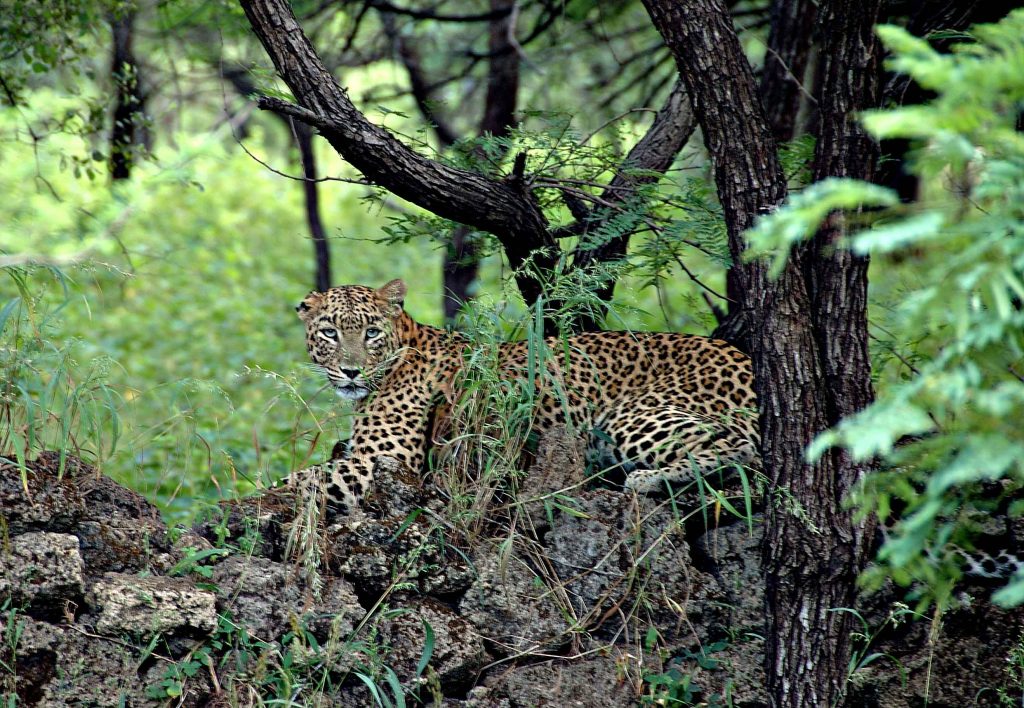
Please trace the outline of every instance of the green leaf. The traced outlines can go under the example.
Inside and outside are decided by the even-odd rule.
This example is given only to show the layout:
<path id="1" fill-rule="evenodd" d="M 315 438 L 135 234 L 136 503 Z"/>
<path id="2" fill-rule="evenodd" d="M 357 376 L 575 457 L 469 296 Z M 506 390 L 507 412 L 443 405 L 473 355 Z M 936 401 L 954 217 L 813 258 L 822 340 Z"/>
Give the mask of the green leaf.
<path id="1" fill-rule="evenodd" d="M 435 635 L 431 625 L 426 619 L 421 617 L 421 621 L 423 625 L 425 636 L 423 652 L 417 665 L 415 676 L 419 677 L 422 676 L 428 665 L 434 651 L 435 641 Z"/>
<path id="2" fill-rule="evenodd" d="M 861 232 L 852 239 L 852 246 L 854 251 L 861 254 L 874 253 L 887 253 L 911 247 L 919 241 L 926 241 L 938 233 L 945 223 L 945 216 L 940 212 L 926 212 L 917 216 L 899 220 Z"/>

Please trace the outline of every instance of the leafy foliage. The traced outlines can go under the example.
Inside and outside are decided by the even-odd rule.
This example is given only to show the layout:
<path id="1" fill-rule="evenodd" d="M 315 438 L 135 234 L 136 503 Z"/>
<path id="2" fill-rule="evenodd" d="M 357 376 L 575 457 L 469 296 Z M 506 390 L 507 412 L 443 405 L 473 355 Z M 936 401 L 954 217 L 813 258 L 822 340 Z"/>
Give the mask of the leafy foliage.
<path id="1" fill-rule="evenodd" d="M 1016 11 L 1000 23 L 975 27 L 971 43 L 958 45 L 951 54 L 941 54 L 900 28 L 885 25 L 877 30 L 895 56 L 891 64 L 938 94 L 928 104 L 869 112 L 863 123 L 878 138 L 907 138 L 918 144 L 912 167 L 924 185 L 917 203 L 899 206 L 894 194 L 876 186 L 843 180 L 823 182 L 793 198 L 791 205 L 761 222 L 751 236 L 762 254 L 772 252 L 776 265 L 790 246 L 813 233 L 824 216 L 834 209 L 877 206 L 889 207 L 873 216 L 874 226 L 854 235 L 846 245 L 858 253 L 875 255 L 876 269 L 885 268 L 885 282 L 875 296 L 887 304 L 876 319 L 878 402 L 819 438 L 808 452 L 813 457 L 838 444 L 862 460 L 881 458 L 887 468 L 873 475 L 855 499 L 862 509 L 886 518 L 897 512 L 900 520 L 878 555 L 882 565 L 868 575 L 875 584 L 890 574 L 898 583 L 922 583 L 925 597 L 945 603 L 958 570 L 952 546 L 970 546 L 983 521 L 997 509 L 1020 515 L 1019 491 L 1024 480 L 1024 439 L 1019 422 L 1024 415 L 1024 138 L 1015 125 L 1024 105 L 1024 12 Z M 1013 606 L 1024 602 L 1024 577 L 1017 577 L 995 599 Z"/>

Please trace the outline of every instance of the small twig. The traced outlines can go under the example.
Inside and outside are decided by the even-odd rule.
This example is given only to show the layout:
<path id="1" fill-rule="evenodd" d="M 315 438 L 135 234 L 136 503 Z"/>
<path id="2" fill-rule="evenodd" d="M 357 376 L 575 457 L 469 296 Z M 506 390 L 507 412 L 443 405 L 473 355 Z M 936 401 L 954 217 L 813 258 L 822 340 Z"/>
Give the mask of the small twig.
<path id="1" fill-rule="evenodd" d="M 336 177 L 330 177 L 310 178 L 289 174 L 275 168 L 265 161 L 257 156 L 244 144 L 242 140 L 236 137 L 235 141 L 247 155 L 267 170 L 277 175 L 294 181 L 315 183 L 332 182 L 338 182 L 368 186 L 371 184 L 364 179 L 359 179 Z"/>
<path id="2" fill-rule="evenodd" d="M 588 142 L 597 134 L 610 125 L 633 113 L 649 113 L 658 114 L 658 110 L 647 107 L 638 107 L 629 109 L 607 120 L 600 125 L 588 134 L 577 143 L 577 147 L 582 147 Z"/>
<path id="3" fill-rule="evenodd" d="M 82 635 L 90 638 L 108 642 L 129 649 L 136 650 L 140 647 L 114 638 L 92 633 L 74 625 L 66 625 L 65 629 L 69 629 Z M 168 663 L 176 663 L 174 659 L 162 655 L 152 651 L 149 655 Z"/>
<path id="4" fill-rule="evenodd" d="M 690 279 L 706 291 L 727 302 L 734 302 L 725 295 L 723 295 L 704 283 L 689 269 L 678 255 L 673 254 L 673 259 Z M 712 305 L 713 313 L 718 314 L 717 309 Z"/>

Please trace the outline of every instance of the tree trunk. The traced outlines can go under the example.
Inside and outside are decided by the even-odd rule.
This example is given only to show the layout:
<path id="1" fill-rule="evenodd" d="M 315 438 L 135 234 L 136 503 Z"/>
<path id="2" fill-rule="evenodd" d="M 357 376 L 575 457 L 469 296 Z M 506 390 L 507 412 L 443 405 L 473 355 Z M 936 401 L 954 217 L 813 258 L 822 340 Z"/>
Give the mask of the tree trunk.
<path id="1" fill-rule="evenodd" d="M 746 334 L 759 398 L 763 465 L 770 482 L 763 556 L 766 581 L 766 668 L 770 701 L 774 706 L 830 706 L 842 697 L 849 660 L 850 615 L 832 610 L 853 605 L 855 579 L 868 555 L 868 530 L 841 507 L 842 498 L 864 473 L 843 454 L 829 454 L 812 466 L 804 461 L 805 446 L 840 417 L 858 409 L 871 398 L 863 313 L 867 283 L 864 265 L 830 249 L 842 221 L 831 221 L 809 248 L 795 248 L 778 280 L 769 280 L 762 263 L 736 265 L 729 292 Z M 786 192 L 770 128 L 757 96 L 752 75 L 723 4 L 718 0 L 644 0 L 655 24 L 671 48 L 700 120 L 728 227 L 731 254 L 741 264 L 744 247 L 742 234 L 758 215 L 778 206 Z M 865 146 L 849 112 L 871 104 L 872 71 L 878 54 L 870 32 L 879 2 L 857 3 L 840 0 L 824 4 L 821 21 L 827 37 L 822 53 L 821 134 L 815 165 L 816 177 L 862 172 L 874 162 L 857 153 Z M 843 359 L 843 347 L 854 348 Z"/>
<path id="2" fill-rule="evenodd" d="M 329 244 L 321 218 L 319 204 L 318 176 L 313 143 L 313 130 L 308 126 L 298 121 L 291 122 L 300 156 L 304 180 L 303 187 L 307 222 L 313 245 L 315 268 L 314 276 L 315 290 L 323 292 L 330 288 L 332 283 Z"/>
<path id="3" fill-rule="evenodd" d="M 718 0 L 644 0 L 649 14 L 671 50 L 701 126 L 706 147 L 714 165 L 714 175 L 726 222 L 730 249 L 734 262 L 726 293 L 731 303 L 729 314 L 731 336 L 729 340 L 745 351 L 750 351 L 749 334 L 758 304 L 753 298 L 754 294 L 764 292 L 765 270 L 760 264 L 743 262 L 740 256 L 744 249 L 743 232 L 751 226 L 758 215 L 774 210 L 786 196 L 786 183 L 778 158 L 776 146 L 758 96 L 751 68 L 744 54 L 725 5 Z"/>
<path id="4" fill-rule="evenodd" d="M 109 168 L 112 180 L 116 181 L 129 179 L 140 145 L 144 142 L 142 121 L 145 104 L 145 97 L 141 86 L 139 65 L 133 49 L 135 11 L 125 9 L 122 13 L 111 16 L 109 21 L 112 32 L 112 50 L 111 73 L 115 89 L 115 98 L 110 140 Z"/>
<path id="5" fill-rule="evenodd" d="M 777 143 L 791 140 L 795 135 L 800 106 L 806 91 L 803 85 L 813 37 L 818 3 L 814 0 L 773 0 L 770 13 L 771 21 L 768 42 L 759 94 L 766 118 Z M 719 318 L 719 324 L 712 336 L 729 341 L 744 351 L 750 352 L 749 330 L 750 318 L 739 311 L 735 293 L 745 288 L 742 264 L 737 260 L 726 274 L 726 291 L 732 303 L 725 318 Z"/>
<path id="6" fill-rule="evenodd" d="M 518 94 L 520 57 L 512 42 L 517 14 L 514 10 L 517 0 L 490 0 L 490 10 L 499 14 L 489 21 L 488 66 L 487 89 L 478 135 L 508 136 L 517 123 L 515 116 Z M 443 268 L 443 306 L 446 323 L 453 323 L 462 305 L 471 299 L 471 289 L 479 275 L 479 250 L 471 229 L 461 225 L 453 233 L 451 247 L 446 250 Z"/>
<path id="7" fill-rule="evenodd" d="M 322 292 L 332 286 L 331 268 L 330 246 L 321 217 L 319 203 L 319 185 L 313 143 L 314 130 L 305 123 L 282 115 L 277 115 L 294 137 L 300 160 L 303 177 L 302 183 L 307 224 L 313 246 L 314 258 L 313 289 Z M 232 85 L 240 96 L 247 98 L 257 92 L 257 88 L 251 79 L 248 69 L 240 66 L 231 66 L 221 68 L 222 77 Z"/>
<path id="8" fill-rule="evenodd" d="M 768 621 L 766 657 L 768 689 L 779 705 L 804 706 L 833 704 L 844 692 L 849 659 L 850 615 L 835 610 L 855 606 L 857 577 L 870 558 L 873 523 L 856 523 L 842 508 L 843 501 L 868 472 L 867 465 L 854 462 L 843 448 L 833 448 L 814 465 L 812 476 L 801 466 L 784 467 L 771 475 L 775 485 L 790 492 L 806 509 L 806 519 L 799 519 L 776 504 L 769 508 L 763 556 L 767 579 L 766 605 Z M 839 175 L 869 180 L 873 178 L 878 148 L 854 119 L 857 112 L 877 105 L 880 49 L 873 31 L 882 0 L 831 0 L 821 6 L 822 49 L 820 53 L 817 139 L 813 170 L 815 180 Z M 810 314 L 822 380 L 824 426 L 829 428 L 873 401 L 867 331 L 867 260 L 839 246 L 846 231 L 843 214 L 833 214 L 809 244 L 803 266 L 810 293 Z M 821 529 L 824 543 L 808 543 L 808 525 Z"/>
<path id="9" fill-rule="evenodd" d="M 807 90 L 803 86 L 814 29 L 818 3 L 813 0 L 773 0 L 771 10 L 771 22 L 760 90 L 763 105 L 777 142 L 790 141 L 795 135 L 795 129 L 802 98 Z"/>

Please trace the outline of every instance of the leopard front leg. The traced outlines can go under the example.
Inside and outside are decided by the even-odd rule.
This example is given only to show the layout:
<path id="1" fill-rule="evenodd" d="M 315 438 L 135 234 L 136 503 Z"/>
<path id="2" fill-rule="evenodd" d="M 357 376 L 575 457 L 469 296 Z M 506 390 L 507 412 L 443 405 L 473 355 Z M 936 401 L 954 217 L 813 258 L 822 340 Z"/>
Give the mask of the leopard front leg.
<path id="1" fill-rule="evenodd" d="M 295 489 L 301 504 L 325 497 L 327 517 L 351 516 L 359 512 L 363 500 L 370 489 L 372 474 L 369 467 L 357 460 L 335 455 L 326 462 L 308 467 L 293 473 L 286 478 L 285 483 Z"/>
<path id="2" fill-rule="evenodd" d="M 323 465 L 326 484 L 327 506 L 328 516 L 349 516 L 361 509 L 362 501 L 369 491 L 372 480 L 372 470 L 358 460 L 341 458 L 331 460 Z"/>

